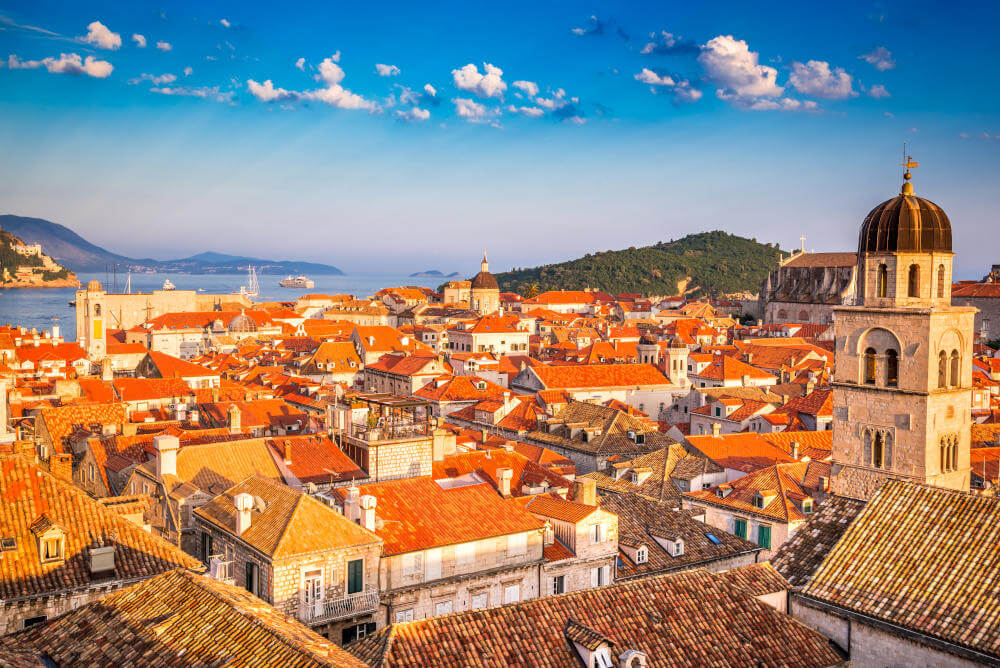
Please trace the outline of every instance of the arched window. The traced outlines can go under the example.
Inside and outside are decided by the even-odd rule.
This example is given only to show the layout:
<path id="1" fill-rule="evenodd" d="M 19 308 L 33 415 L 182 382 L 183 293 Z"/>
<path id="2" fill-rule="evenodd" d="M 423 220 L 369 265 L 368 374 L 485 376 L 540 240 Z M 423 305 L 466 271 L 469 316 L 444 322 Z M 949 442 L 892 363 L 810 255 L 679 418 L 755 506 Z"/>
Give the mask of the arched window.
<path id="1" fill-rule="evenodd" d="M 886 385 L 890 387 L 894 387 L 898 386 L 898 355 L 897 351 L 893 349 L 886 350 Z"/>
<path id="2" fill-rule="evenodd" d="M 940 468 L 942 473 L 950 472 L 957 469 L 957 454 L 958 438 L 954 435 L 942 437 L 939 447 Z"/>
<path id="3" fill-rule="evenodd" d="M 919 268 L 916 264 L 912 264 L 909 269 L 908 290 L 908 297 L 919 297 Z"/>
<path id="4" fill-rule="evenodd" d="M 958 350 L 953 350 L 951 354 L 950 363 L 950 385 L 956 387 L 960 384 L 960 380 L 959 376 L 960 372 L 959 355 Z"/>
<path id="5" fill-rule="evenodd" d="M 947 384 L 947 354 L 942 350 L 939 354 L 938 365 L 938 388 L 944 388 Z"/>
<path id="6" fill-rule="evenodd" d="M 944 298 L 945 294 L 945 268 L 943 264 L 938 267 L 937 286 L 937 296 L 940 300 L 940 298 Z"/>
<path id="7" fill-rule="evenodd" d="M 950 443 L 949 454 L 950 452 L 950 464 L 951 470 L 957 470 L 957 437 L 953 436 Z"/>
<path id="8" fill-rule="evenodd" d="M 887 285 L 888 281 L 887 268 L 886 264 L 880 264 L 878 269 L 877 288 L 877 293 L 878 297 L 883 298 L 887 297 Z"/>
<path id="9" fill-rule="evenodd" d="M 101 308 L 100 304 L 95 304 L 93 308 L 93 313 L 95 317 L 100 317 L 101 315 Z"/>
<path id="10" fill-rule="evenodd" d="M 882 468 L 891 469 L 892 465 L 893 443 L 893 437 L 892 433 L 888 432 L 883 435 L 883 455 Z"/>
<path id="11" fill-rule="evenodd" d="M 864 354 L 864 383 L 874 385 L 876 382 L 876 352 L 874 348 L 867 348 Z"/>
<path id="12" fill-rule="evenodd" d="M 799 320 L 803 322 L 808 322 L 809 318 L 809 315 L 807 311 L 803 310 L 801 310 L 798 315 Z"/>
<path id="13" fill-rule="evenodd" d="M 871 466 L 872 462 L 872 434 L 870 430 L 866 429 L 863 435 L 863 458 L 865 466 Z"/>
<path id="14" fill-rule="evenodd" d="M 876 468 L 883 468 L 884 464 L 884 445 L 883 434 L 880 432 L 875 432 L 873 441 L 872 452 L 872 465 Z"/>

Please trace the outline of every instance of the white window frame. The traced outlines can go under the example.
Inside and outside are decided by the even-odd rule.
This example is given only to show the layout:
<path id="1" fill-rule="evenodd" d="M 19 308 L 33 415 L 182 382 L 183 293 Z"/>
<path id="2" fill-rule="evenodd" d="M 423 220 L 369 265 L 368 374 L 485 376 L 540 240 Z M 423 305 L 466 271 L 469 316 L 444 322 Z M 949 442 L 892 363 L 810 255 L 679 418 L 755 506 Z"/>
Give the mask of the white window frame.
<path id="1" fill-rule="evenodd" d="M 395 614 L 395 622 L 398 623 L 404 622 L 413 621 L 414 617 L 414 613 L 413 609 L 409 609 L 405 610 L 397 610 Z"/>
<path id="2" fill-rule="evenodd" d="M 489 591 L 485 592 L 475 593 L 471 595 L 470 608 L 474 610 L 487 608 L 489 605 Z"/>
<path id="3" fill-rule="evenodd" d="M 512 603 L 520 602 L 520 584 L 504 585 L 504 604 Z"/>
<path id="4" fill-rule="evenodd" d="M 453 601 L 449 600 L 447 601 L 443 601 L 435 604 L 435 616 L 439 616 L 452 613 L 454 610 Z"/>
<path id="5" fill-rule="evenodd" d="M 597 544 L 605 542 L 607 539 L 607 530 L 604 523 L 597 523 L 590 526 L 590 538 L 592 544 Z"/>
<path id="6" fill-rule="evenodd" d="M 647 563 L 648 559 L 648 549 L 644 546 L 640 546 L 636 551 L 636 563 L 639 564 Z"/>

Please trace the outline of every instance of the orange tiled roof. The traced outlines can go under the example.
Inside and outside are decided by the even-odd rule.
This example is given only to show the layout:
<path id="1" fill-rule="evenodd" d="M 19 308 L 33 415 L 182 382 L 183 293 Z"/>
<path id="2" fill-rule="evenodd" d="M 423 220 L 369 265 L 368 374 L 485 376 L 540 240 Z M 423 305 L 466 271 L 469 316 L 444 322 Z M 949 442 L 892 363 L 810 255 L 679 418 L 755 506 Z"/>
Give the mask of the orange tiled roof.
<path id="1" fill-rule="evenodd" d="M 302 483 L 311 482 L 319 484 L 367 478 L 367 474 L 352 460 L 338 448 L 328 436 L 317 434 L 303 436 L 271 438 L 267 440 L 268 445 L 277 456 L 284 461 L 286 450 L 290 455 L 291 463 L 285 465 Z"/>
<path id="2" fill-rule="evenodd" d="M 148 351 L 147 355 L 163 378 L 187 378 L 216 377 L 221 375 L 219 372 L 157 351 Z"/>
<path id="3" fill-rule="evenodd" d="M 599 506 L 592 506 L 544 494 L 534 496 L 525 506 L 528 511 L 536 515 L 575 524 L 585 519 L 598 510 Z"/>
<path id="4" fill-rule="evenodd" d="M 807 516 L 801 510 L 801 501 L 812 497 L 801 485 L 808 467 L 805 463 L 797 462 L 766 467 L 747 474 L 730 482 L 704 489 L 684 493 L 685 497 L 690 500 L 758 515 L 786 523 L 805 520 Z M 754 505 L 754 497 L 765 496 L 763 508 Z M 718 494 L 720 488 L 730 489 L 729 493 L 724 498 Z"/>
<path id="5" fill-rule="evenodd" d="M 176 398 L 191 396 L 195 394 L 181 378 L 118 378 L 113 381 L 114 388 L 123 402 Z"/>
<path id="6" fill-rule="evenodd" d="M 42 409 L 37 420 L 44 423 L 52 442 L 53 448 L 56 453 L 64 453 L 69 446 L 67 439 L 75 432 L 80 429 L 92 429 L 100 433 L 102 425 L 122 425 L 126 420 L 126 409 L 125 404 L 109 404 L 77 405 Z"/>
<path id="7" fill-rule="evenodd" d="M 531 368 L 541 381 L 547 390 L 598 387 L 618 387 L 632 385 L 670 385 L 669 380 L 652 364 L 591 364 L 589 365 L 559 366 L 536 366 Z"/>

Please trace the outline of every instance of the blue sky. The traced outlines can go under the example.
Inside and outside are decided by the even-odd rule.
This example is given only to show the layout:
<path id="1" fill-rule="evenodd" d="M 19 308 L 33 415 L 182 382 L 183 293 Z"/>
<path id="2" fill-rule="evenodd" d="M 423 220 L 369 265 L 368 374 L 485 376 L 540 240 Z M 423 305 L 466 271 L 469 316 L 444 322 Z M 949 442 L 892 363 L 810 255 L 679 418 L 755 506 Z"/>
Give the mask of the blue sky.
<path id="1" fill-rule="evenodd" d="M 802 234 L 815 250 L 851 250 L 866 211 L 899 190 L 902 141 L 921 164 L 914 177 L 917 193 L 942 205 L 954 223 L 957 275 L 978 278 L 996 261 L 997 211 L 1000 206 L 1000 94 L 993 41 L 1000 23 L 1000 6 L 990 3 L 870 2 L 829 5 L 726 3 L 432 3 L 178 3 L 158 8 L 148 3 L 67 3 L 43 1 L 0 5 L 0 209 L 63 223 L 98 244 L 132 256 L 177 257 L 205 250 L 326 261 L 351 271 L 437 269 L 471 271 L 485 245 L 495 269 L 532 265 L 719 228 L 793 248 Z"/>

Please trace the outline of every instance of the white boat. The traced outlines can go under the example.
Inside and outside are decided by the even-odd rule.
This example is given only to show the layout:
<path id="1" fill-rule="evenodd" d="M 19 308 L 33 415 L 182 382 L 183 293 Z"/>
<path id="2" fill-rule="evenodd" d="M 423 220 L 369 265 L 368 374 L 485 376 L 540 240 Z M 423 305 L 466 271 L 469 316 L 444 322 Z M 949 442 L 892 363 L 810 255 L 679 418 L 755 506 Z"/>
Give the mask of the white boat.
<path id="1" fill-rule="evenodd" d="M 163 282 L 162 290 L 167 291 L 171 291 L 176 289 L 176 287 L 168 278 Z"/>
<path id="2" fill-rule="evenodd" d="M 296 277 L 290 275 L 279 282 L 279 287 L 290 288 L 305 288 L 310 289 L 314 288 L 314 282 L 310 279 L 301 274 Z"/>
<path id="3" fill-rule="evenodd" d="M 238 291 L 234 291 L 233 294 L 237 294 L 249 297 L 257 297 L 259 294 L 259 284 L 255 268 L 251 265 L 248 269 L 248 285 L 240 287 Z"/>

